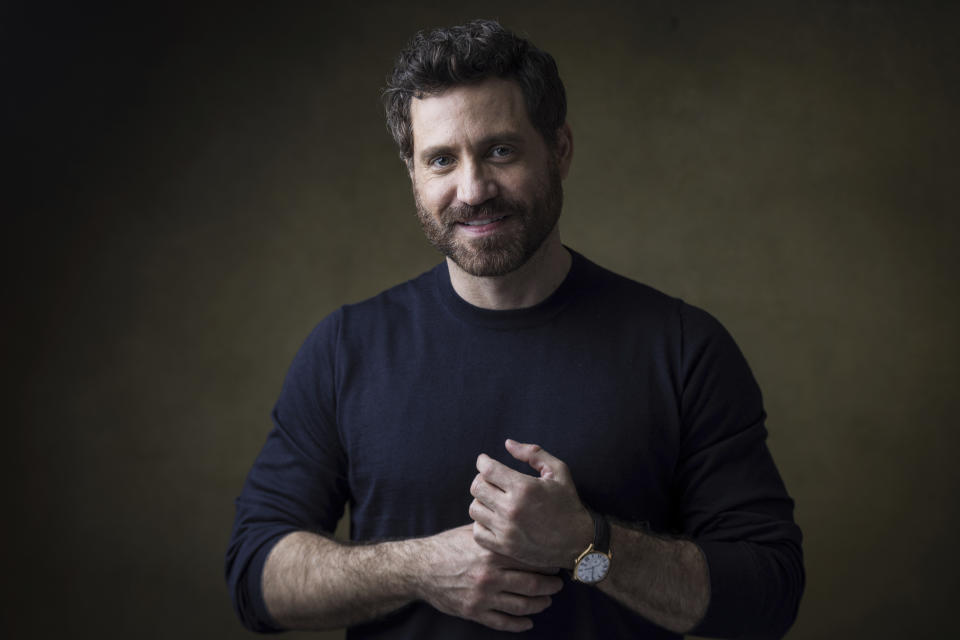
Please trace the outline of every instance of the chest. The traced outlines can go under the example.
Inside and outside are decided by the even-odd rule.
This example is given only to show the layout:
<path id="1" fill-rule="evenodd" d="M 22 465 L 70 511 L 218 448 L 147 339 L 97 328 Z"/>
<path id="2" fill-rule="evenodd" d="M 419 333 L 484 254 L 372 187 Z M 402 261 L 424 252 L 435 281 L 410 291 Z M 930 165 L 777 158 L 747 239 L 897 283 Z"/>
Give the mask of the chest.
<path id="1" fill-rule="evenodd" d="M 469 489 L 478 455 L 483 452 L 526 474 L 534 471 L 511 458 L 502 445 L 506 438 L 538 444 L 568 464 L 582 499 L 593 507 L 629 521 L 656 521 L 665 518 L 676 451 L 677 411 L 671 373 L 655 346 L 642 340 L 590 339 L 577 343 L 558 331 L 540 330 L 527 332 L 467 332 L 441 340 L 413 333 L 402 342 L 380 346 L 376 361 L 367 361 L 357 352 L 345 372 L 337 417 L 348 456 L 354 535 L 358 539 L 424 535 L 468 522 Z"/>

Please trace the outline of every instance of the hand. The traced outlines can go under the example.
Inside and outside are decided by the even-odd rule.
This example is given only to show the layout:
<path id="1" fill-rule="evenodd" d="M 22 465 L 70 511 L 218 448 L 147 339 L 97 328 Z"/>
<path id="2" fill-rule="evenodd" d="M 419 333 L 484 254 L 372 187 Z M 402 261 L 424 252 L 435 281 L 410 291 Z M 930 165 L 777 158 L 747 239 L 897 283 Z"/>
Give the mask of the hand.
<path id="1" fill-rule="evenodd" d="M 506 449 L 515 458 L 528 464 L 539 473 L 539 477 L 522 474 L 483 454 L 477 460 L 478 474 L 471 485 L 470 492 L 474 498 L 468 513 L 474 521 L 473 536 L 477 544 L 489 550 L 534 566 L 573 568 L 576 558 L 593 539 L 592 517 L 580 501 L 567 465 L 538 446 L 506 440 Z"/>
<path id="2" fill-rule="evenodd" d="M 437 609 L 448 614 L 475 621 L 497 630 L 518 632 L 529 630 L 534 624 L 528 616 L 544 611 L 551 603 L 550 596 L 562 590 L 563 581 L 555 575 L 548 575 L 549 570 L 529 566 L 483 548 L 474 541 L 470 524 L 429 537 L 431 548 L 427 551 L 433 561 L 420 586 L 421 597 Z"/>

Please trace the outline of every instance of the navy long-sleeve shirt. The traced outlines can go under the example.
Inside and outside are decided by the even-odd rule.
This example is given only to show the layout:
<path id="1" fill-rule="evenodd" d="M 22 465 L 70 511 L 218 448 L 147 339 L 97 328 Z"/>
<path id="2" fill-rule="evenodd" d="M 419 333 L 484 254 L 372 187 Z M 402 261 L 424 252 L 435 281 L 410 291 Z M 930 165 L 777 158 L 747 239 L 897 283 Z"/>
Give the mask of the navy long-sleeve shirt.
<path id="1" fill-rule="evenodd" d="M 710 571 L 711 601 L 696 634 L 723 637 L 780 637 L 793 622 L 804 584 L 800 531 L 792 519 L 793 506 L 768 451 L 761 394 L 740 351 L 723 327 L 705 312 L 608 271 L 573 252 L 572 269 L 561 286 L 544 302 L 526 310 L 492 311 L 470 306 L 453 290 L 445 263 L 366 302 L 341 308 L 318 324 L 294 359 L 272 416 L 274 425 L 238 499 L 236 519 L 227 557 L 227 579 L 236 609 L 245 625 L 259 631 L 277 630 L 264 605 L 260 579 L 267 554 L 282 536 L 296 530 L 332 532 L 347 503 L 350 507 L 352 540 L 367 541 L 425 536 L 468 523 L 469 489 L 481 451 L 524 473 L 533 473 L 502 450 L 505 438 L 536 443 L 568 464 L 581 499 L 594 509 L 622 522 L 642 524 L 657 532 L 688 537 L 702 548 Z M 589 586 L 568 582 L 547 610 L 534 616 L 530 638 L 677 638 Z M 503 634 L 442 613 L 419 601 L 375 622 L 350 629 L 348 638 L 494 638 Z"/>

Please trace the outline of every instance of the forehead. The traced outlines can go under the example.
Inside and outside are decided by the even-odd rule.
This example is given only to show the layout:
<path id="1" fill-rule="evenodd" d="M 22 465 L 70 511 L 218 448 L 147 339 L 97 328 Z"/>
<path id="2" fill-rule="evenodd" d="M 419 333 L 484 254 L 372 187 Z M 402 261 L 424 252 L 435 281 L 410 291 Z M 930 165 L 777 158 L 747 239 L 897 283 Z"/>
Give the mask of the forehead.
<path id="1" fill-rule="evenodd" d="M 516 82 L 497 78 L 489 78 L 479 83 L 459 86 L 412 100 L 410 108 L 414 147 L 414 151 L 435 145 L 464 143 L 493 134 L 510 132 L 516 135 L 538 135 L 530 121 L 521 89 Z"/>

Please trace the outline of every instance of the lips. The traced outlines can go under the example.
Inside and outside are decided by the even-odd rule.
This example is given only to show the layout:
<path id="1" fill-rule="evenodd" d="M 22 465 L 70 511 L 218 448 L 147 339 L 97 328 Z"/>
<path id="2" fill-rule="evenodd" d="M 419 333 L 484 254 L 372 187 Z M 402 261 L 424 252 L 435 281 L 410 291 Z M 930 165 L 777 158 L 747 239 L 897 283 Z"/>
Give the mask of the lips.
<path id="1" fill-rule="evenodd" d="M 483 226 L 497 222 L 501 221 L 507 217 L 506 215 L 502 216 L 489 218 L 477 219 L 466 221 L 461 221 L 459 224 L 472 227 L 477 226 Z"/>
<path id="2" fill-rule="evenodd" d="M 511 216 L 507 215 L 496 216 L 487 214 L 482 217 L 475 217 L 457 222 L 455 226 L 470 237 L 479 237 L 497 233 L 501 230 L 506 222 Z"/>

